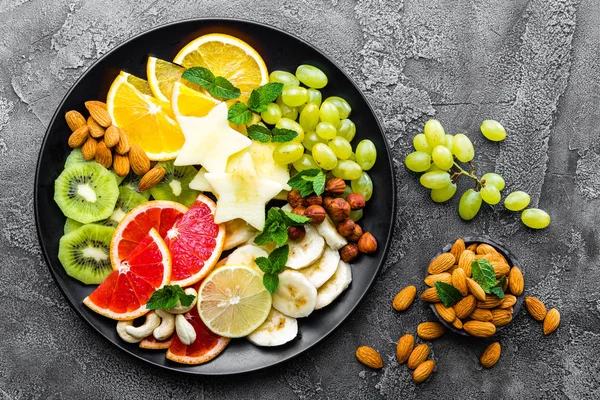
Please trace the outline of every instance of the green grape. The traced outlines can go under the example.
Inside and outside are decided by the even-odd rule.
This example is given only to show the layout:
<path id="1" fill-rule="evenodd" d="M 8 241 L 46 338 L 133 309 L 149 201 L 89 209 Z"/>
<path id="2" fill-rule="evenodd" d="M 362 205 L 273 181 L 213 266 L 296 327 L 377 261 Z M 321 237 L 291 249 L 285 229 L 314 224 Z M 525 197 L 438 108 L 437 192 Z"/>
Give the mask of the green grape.
<path id="1" fill-rule="evenodd" d="M 362 209 L 360 210 L 354 210 L 350 212 L 350 219 L 351 219 L 355 222 L 359 221 L 363 216 L 363 211 Z"/>
<path id="2" fill-rule="evenodd" d="M 286 104 L 291 107 L 296 107 L 301 105 L 307 102 L 308 98 L 308 93 L 307 89 L 299 86 L 286 85 L 283 89 L 281 95 L 282 101 Z"/>
<path id="3" fill-rule="evenodd" d="M 425 172 L 433 172 L 435 171 L 448 172 L 447 170 L 443 170 L 439 168 L 439 167 L 432 163 L 428 170 Z"/>
<path id="4" fill-rule="evenodd" d="M 358 193 L 362 194 L 366 201 L 370 200 L 372 196 L 373 192 L 373 184 L 371 179 L 367 172 L 363 171 L 360 178 L 351 181 L 351 188 L 352 192 Z"/>
<path id="5" fill-rule="evenodd" d="M 523 191 L 516 191 L 511 193 L 505 198 L 504 203 L 505 208 L 511 211 L 520 211 L 524 209 L 529 205 L 530 201 L 530 195 Z"/>
<path id="6" fill-rule="evenodd" d="M 310 88 L 320 89 L 326 86 L 328 82 L 328 79 L 325 73 L 318 68 L 311 65 L 304 64 L 299 66 L 296 71 L 296 76 L 300 82 Z"/>
<path id="7" fill-rule="evenodd" d="M 281 164 L 289 164 L 294 162 L 300 159 L 304 153 L 304 148 L 301 143 L 293 142 L 288 142 L 277 145 L 273 152 L 273 159 L 276 163 Z"/>
<path id="8" fill-rule="evenodd" d="M 459 214 L 462 219 L 467 221 L 472 219 L 476 216 L 480 209 L 482 202 L 481 193 L 472 189 L 468 189 L 461 197 L 459 203 L 458 210 Z"/>
<path id="9" fill-rule="evenodd" d="M 353 161 L 349 160 L 338 160 L 336 167 L 332 171 L 333 175 L 342 179 L 346 180 L 359 179 L 362 173 L 362 170 L 359 164 Z"/>
<path id="10" fill-rule="evenodd" d="M 452 153 L 453 135 L 446 134 L 445 137 L 444 142 L 444 146 L 450 150 Z"/>
<path id="11" fill-rule="evenodd" d="M 337 136 L 331 140 L 328 145 L 334 152 L 338 159 L 343 160 L 348 159 L 352 153 L 352 147 L 348 141 L 344 137 Z"/>
<path id="12" fill-rule="evenodd" d="M 482 176 L 481 180 L 485 182 L 486 186 L 488 184 L 494 185 L 499 191 L 503 190 L 505 186 L 505 182 L 501 175 L 494 173 L 486 173 L 486 174 Z"/>
<path id="13" fill-rule="evenodd" d="M 267 105 L 267 110 L 263 112 L 260 114 L 263 121 L 268 124 L 272 125 L 276 124 L 278 120 L 282 118 L 282 112 L 280 107 L 275 103 L 271 103 Z"/>
<path id="14" fill-rule="evenodd" d="M 350 142 L 352 141 L 355 135 L 356 131 L 356 127 L 354 123 L 349 119 L 342 119 L 337 129 L 337 134 L 342 137 L 343 137 Z"/>
<path id="15" fill-rule="evenodd" d="M 292 120 L 296 120 L 298 116 L 298 111 L 296 107 L 291 107 L 284 103 L 281 97 L 282 96 L 279 96 L 276 101 L 276 103 L 280 108 L 282 112 L 282 116 L 283 118 L 287 118 Z"/>
<path id="16" fill-rule="evenodd" d="M 275 125 L 276 128 L 285 129 L 289 129 L 294 131 L 298 133 L 298 136 L 291 141 L 301 143 L 304 139 L 305 136 L 304 131 L 300 124 L 295 121 L 288 118 L 280 118 Z"/>
<path id="17" fill-rule="evenodd" d="M 432 172 L 427 172 L 420 176 L 420 181 L 421 185 L 429 189 L 439 189 L 443 188 L 451 183 L 450 175 L 446 172 L 442 171 L 436 171 Z"/>
<path id="18" fill-rule="evenodd" d="M 503 141 L 506 137 L 506 131 L 504 127 L 498 122 L 494 120 L 486 120 L 482 122 L 480 128 L 482 133 L 488 140 L 493 141 Z"/>
<path id="19" fill-rule="evenodd" d="M 316 133 L 322 138 L 327 140 L 331 140 L 337 136 L 337 130 L 334 125 L 328 122 L 319 122 L 316 127 Z"/>
<path id="20" fill-rule="evenodd" d="M 308 90 L 309 98 L 307 102 L 307 103 L 316 104 L 319 108 L 322 102 L 322 95 L 320 91 L 316 89 L 310 88 Z"/>
<path id="21" fill-rule="evenodd" d="M 551 219 L 548 213 L 541 209 L 531 208 L 532 209 L 527 209 L 522 212 L 521 217 L 522 222 L 528 227 L 534 229 L 542 229 L 547 227 L 550 223 Z"/>
<path id="22" fill-rule="evenodd" d="M 340 120 L 340 114 L 337 107 L 331 102 L 323 102 L 320 107 L 320 120 L 323 122 L 329 122 L 335 127 L 339 126 Z"/>
<path id="23" fill-rule="evenodd" d="M 335 168 L 337 164 L 337 158 L 334 153 L 326 144 L 322 143 L 318 143 L 313 146 L 312 153 L 315 162 L 323 169 L 327 170 L 331 170 Z"/>
<path id="24" fill-rule="evenodd" d="M 450 184 L 440 189 L 431 189 L 430 196 L 433 201 L 437 203 L 442 203 L 447 201 L 451 199 L 457 191 L 457 187 L 455 183 L 450 183 Z"/>
<path id="25" fill-rule="evenodd" d="M 424 127 L 424 134 L 426 138 L 428 144 L 432 149 L 439 145 L 443 145 L 445 142 L 445 132 L 440 122 L 434 119 L 429 119 L 426 123 Z"/>
<path id="26" fill-rule="evenodd" d="M 352 152 L 350 156 L 348 158 L 349 160 L 356 161 L 356 156 L 354 152 Z"/>
<path id="27" fill-rule="evenodd" d="M 368 140 L 363 140 L 357 145 L 355 153 L 356 153 L 356 160 L 363 170 L 370 170 L 376 162 L 377 156 L 377 151 L 375 146 L 372 141 Z"/>
<path id="28" fill-rule="evenodd" d="M 443 145 L 438 145 L 433 149 L 432 154 L 432 158 L 434 163 L 441 169 L 446 171 L 450 170 L 453 164 L 454 160 L 451 152 L 448 148 Z"/>
<path id="29" fill-rule="evenodd" d="M 472 160 L 474 156 L 474 148 L 470 140 L 466 135 L 462 134 L 456 134 L 453 139 L 453 146 L 452 151 L 458 160 L 462 162 L 468 162 Z"/>
<path id="30" fill-rule="evenodd" d="M 318 105 L 307 103 L 300 113 L 299 119 L 299 123 L 305 132 L 314 131 L 319 121 L 319 109 Z"/>
<path id="31" fill-rule="evenodd" d="M 309 169 L 320 169 L 320 168 L 316 163 L 311 155 L 305 154 L 303 154 L 299 159 L 294 162 L 293 161 L 293 166 L 298 172 Z"/>
<path id="32" fill-rule="evenodd" d="M 501 195 L 500 192 L 496 186 L 492 184 L 487 184 L 480 190 L 482 200 L 490 205 L 494 205 L 499 203 L 501 199 Z"/>
<path id="33" fill-rule="evenodd" d="M 426 153 L 431 154 L 433 149 L 428 143 L 426 138 L 424 134 L 417 134 L 413 139 L 413 145 L 416 151 L 421 151 Z"/>
<path id="34" fill-rule="evenodd" d="M 350 185 L 347 185 L 341 197 L 345 199 L 346 199 L 349 194 L 353 193 L 353 191 Z M 335 174 L 334 176 L 332 171 L 331 173 L 332 177 L 335 177 Z"/>
<path id="35" fill-rule="evenodd" d="M 351 107 L 349 103 L 344 99 L 340 97 L 336 96 L 332 96 L 327 98 L 324 102 L 330 102 L 334 104 L 338 110 L 339 112 L 339 117 L 340 119 L 344 119 L 348 118 L 351 112 Z"/>
<path id="36" fill-rule="evenodd" d="M 269 80 L 271 83 L 276 82 L 282 83 L 285 85 L 290 85 L 297 86 L 301 83 L 295 75 L 286 71 L 276 70 L 271 72 L 269 76 Z"/>
<path id="37" fill-rule="evenodd" d="M 324 139 L 319 136 L 318 136 L 316 132 L 312 131 L 313 132 L 307 132 L 302 143 L 307 150 L 312 152 L 312 150 L 315 144 L 320 143 L 327 143 L 326 139 Z"/>

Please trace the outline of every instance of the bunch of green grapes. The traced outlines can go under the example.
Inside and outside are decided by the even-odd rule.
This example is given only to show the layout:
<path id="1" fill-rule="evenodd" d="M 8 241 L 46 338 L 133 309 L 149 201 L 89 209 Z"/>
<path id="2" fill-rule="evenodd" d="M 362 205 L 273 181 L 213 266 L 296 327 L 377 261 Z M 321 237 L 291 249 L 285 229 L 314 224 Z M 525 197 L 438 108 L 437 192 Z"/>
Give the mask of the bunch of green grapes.
<path id="1" fill-rule="evenodd" d="M 505 186 L 505 182 L 502 176 L 493 172 L 487 173 L 479 178 L 475 174 L 475 168 L 472 162 L 475 154 L 473 144 L 465 134 L 448 135 L 440 122 L 432 119 L 426 122 L 424 129 L 424 133 L 416 135 L 413 139 L 413 144 L 415 151 L 407 155 L 405 159 L 405 164 L 410 171 L 423 173 L 420 178 L 421 185 L 431 190 L 430 197 L 434 202 L 441 203 L 450 200 L 457 192 L 457 180 L 462 176 L 466 176 L 475 180 L 475 187 L 464 192 L 459 200 L 458 213 L 463 220 L 471 220 L 477 215 L 483 202 L 492 205 L 498 204 L 501 200 L 501 192 Z M 531 228 L 540 229 L 547 227 L 550 222 L 550 216 L 543 210 L 531 208 L 524 211 L 521 216 L 522 223 Z M 530 204 L 530 196 L 524 191 L 515 191 L 506 196 L 504 204 L 509 211 L 522 211 Z M 491 141 L 502 141 L 506 136 L 506 131 L 501 124 L 493 120 L 486 120 L 481 125 L 481 133 Z M 458 162 L 467 163 L 470 167 L 470 171 L 466 171 Z"/>

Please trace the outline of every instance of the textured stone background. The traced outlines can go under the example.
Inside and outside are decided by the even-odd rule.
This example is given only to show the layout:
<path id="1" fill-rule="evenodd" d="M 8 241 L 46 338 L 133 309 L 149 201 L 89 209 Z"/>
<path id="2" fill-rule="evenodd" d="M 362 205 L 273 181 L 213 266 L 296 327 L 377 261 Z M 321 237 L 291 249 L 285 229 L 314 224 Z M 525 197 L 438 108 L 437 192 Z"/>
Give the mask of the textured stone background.
<path id="1" fill-rule="evenodd" d="M 0 215 L 0 253 L 3 259 L 0 277 L 0 394 L 4 399 L 57 398 L 388 398 L 562 398 L 600 398 L 600 291 L 598 287 L 597 207 L 600 195 L 600 144 L 598 137 L 600 86 L 600 7 L 596 0 L 341 0 L 145 1 L 0 0 Z M 240 16 L 278 26 L 316 45 L 354 76 L 378 112 L 396 160 L 399 204 L 393 247 L 387 263 L 367 297 L 343 326 L 313 350 L 275 370 L 235 379 L 205 379 L 170 374 L 144 364 L 112 348 L 78 317 L 65 301 L 43 261 L 34 228 L 33 205 L 33 175 L 39 147 L 51 116 L 69 86 L 99 57 L 131 36 L 166 22 L 200 16 Z M 427 383 L 418 387 L 411 383 L 408 369 L 394 362 L 395 341 L 405 332 L 414 332 L 416 324 L 433 316 L 420 302 L 401 315 L 389 307 L 394 294 L 403 286 L 420 282 L 423 266 L 440 245 L 458 236 L 485 233 L 506 243 L 519 256 L 526 272 L 527 292 L 562 310 L 562 326 L 553 336 L 543 337 L 540 325 L 523 313 L 499 336 L 504 350 L 501 361 L 493 370 L 481 370 L 477 360 L 486 343 L 447 335 L 433 344 L 433 357 L 438 363 L 437 371 Z M 433 116 L 441 120 L 449 133 L 466 132 L 475 142 L 480 170 L 497 171 L 506 177 L 508 190 L 522 189 L 532 193 L 533 204 L 550 211 L 554 223 L 543 232 L 532 232 L 500 207 L 486 207 L 474 221 L 465 224 L 456 214 L 457 198 L 445 205 L 434 205 L 401 163 L 413 136 Z M 386 367 L 373 373 L 355 361 L 354 350 L 361 344 L 370 344 L 382 353 Z M 500 119 L 510 134 L 502 144 L 487 143 L 478 132 L 479 123 L 486 118 Z"/>

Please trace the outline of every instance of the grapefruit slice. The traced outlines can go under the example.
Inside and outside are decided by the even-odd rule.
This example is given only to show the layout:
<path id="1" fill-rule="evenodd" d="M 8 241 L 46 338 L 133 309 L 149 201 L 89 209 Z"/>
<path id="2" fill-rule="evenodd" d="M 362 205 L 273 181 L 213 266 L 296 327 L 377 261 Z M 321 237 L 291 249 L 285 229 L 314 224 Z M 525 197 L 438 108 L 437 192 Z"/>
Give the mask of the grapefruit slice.
<path id="1" fill-rule="evenodd" d="M 224 225 L 219 225 L 214 222 L 214 216 L 217 205 L 209 198 L 200 194 L 196 200 L 189 209 L 181 218 L 177 219 L 172 227 L 166 234 L 165 241 L 171 253 L 173 260 L 173 265 L 170 285 L 189 286 L 203 279 L 212 269 L 220 257 L 224 243 L 225 233 Z"/>
<path id="2" fill-rule="evenodd" d="M 168 349 L 172 343 L 173 339 L 173 336 L 163 341 L 159 341 L 153 336 L 151 335 L 145 338 L 139 343 L 139 347 L 143 349 L 155 350 L 159 350 Z"/>
<path id="3" fill-rule="evenodd" d="M 190 345 L 183 344 L 177 335 L 174 335 L 172 342 L 166 354 L 166 358 L 172 361 L 185 364 L 201 364 L 209 361 L 214 358 L 223 351 L 230 341 L 230 339 L 215 334 L 206 327 L 200 318 L 196 306 L 192 310 L 184 315 L 187 321 L 193 326 L 196 333 L 196 340 Z"/>
<path id="4" fill-rule="evenodd" d="M 147 313 L 146 303 L 154 292 L 169 282 L 171 274 L 171 257 L 167 247 L 156 229 L 151 229 L 149 233 L 130 253 L 128 257 L 120 262 L 115 270 L 87 297 L 82 302 L 95 312 L 109 318 L 117 320 L 132 320 Z"/>

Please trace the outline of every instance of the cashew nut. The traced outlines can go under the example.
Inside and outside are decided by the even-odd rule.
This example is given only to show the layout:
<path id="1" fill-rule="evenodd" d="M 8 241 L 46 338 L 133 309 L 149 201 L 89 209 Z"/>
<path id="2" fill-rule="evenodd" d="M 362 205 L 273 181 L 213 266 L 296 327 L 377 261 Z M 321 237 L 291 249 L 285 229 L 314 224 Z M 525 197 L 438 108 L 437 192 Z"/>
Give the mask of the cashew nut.
<path id="1" fill-rule="evenodd" d="M 131 343 L 136 343 L 140 342 L 143 338 L 139 339 L 130 335 L 126 332 L 126 328 L 129 327 L 133 327 L 133 322 L 132 320 L 128 320 L 126 321 L 118 321 L 116 328 L 118 334 L 121 338 L 123 340 L 126 342 Z"/>
<path id="2" fill-rule="evenodd" d="M 175 317 L 175 321 L 176 331 L 179 338 L 183 344 L 188 345 L 192 344 L 196 339 L 196 333 L 194 328 L 186 318 L 181 314 L 177 314 Z"/>
<path id="3" fill-rule="evenodd" d="M 195 289 L 193 288 L 186 288 L 184 292 L 189 295 L 193 295 L 194 299 L 191 305 L 186 307 L 187 306 L 182 306 L 180 302 L 178 300 L 178 303 L 173 307 L 167 310 L 169 313 L 174 314 L 183 314 L 189 311 L 196 305 L 197 301 L 197 293 Z"/>
<path id="4" fill-rule="evenodd" d="M 143 339 L 151 335 L 156 328 L 160 325 L 161 321 L 160 317 L 154 312 L 149 312 L 151 313 L 146 314 L 146 319 L 143 325 L 136 327 L 132 326 L 134 325 L 126 326 L 125 328 L 125 332 L 137 339 Z"/>
<path id="5" fill-rule="evenodd" d="M 170 337 L 173 333 L 175 329 L 175 316 L 166 311 L 167 310 L 158 309 L 154 312 L 161 318 L 161 322 L 158 327 L 153 330 L 153 335 L 156 339 L 160 341 L 165 340 Z"/>

